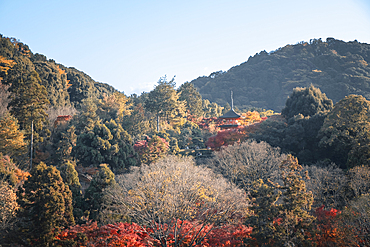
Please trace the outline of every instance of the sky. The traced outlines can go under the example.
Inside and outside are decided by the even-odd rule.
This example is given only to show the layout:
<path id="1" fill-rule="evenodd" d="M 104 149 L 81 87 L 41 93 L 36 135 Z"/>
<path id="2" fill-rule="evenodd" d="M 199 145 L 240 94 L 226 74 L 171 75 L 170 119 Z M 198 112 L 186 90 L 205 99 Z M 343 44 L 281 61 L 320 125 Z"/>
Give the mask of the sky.
<path id="1" fill-rule="evenodd" d="M 40 53 L 68 67 L 73 67 L 84 72 L 97 81 L 109 84 L 127 95 L 148 92 L 154 88 L 160 78 L 166 75 L 169 80 L 174 77 L 177 86 L 202 76 L 207 76 L 213 72 L 221 70 L 225 71 L 246 61 L 250 57 L 263 50 L 270 52 L 286 45 L 321 37 L 323 41 L 330 37 L 348 42 L 354 40 L 370 44 L 370 0 L 312 0 L 308 1 L 294 0 L 219 0 L 205 1 L 201 0 L 173 1 L 155 0 L 150 1 L 132 0 L 110 1 L 78 0 L 80 1 L 58 0 L 48 1 L 0 0 L 0 34 L 6 37 L 13 37 L 28 45 L 33 53 Z"/>

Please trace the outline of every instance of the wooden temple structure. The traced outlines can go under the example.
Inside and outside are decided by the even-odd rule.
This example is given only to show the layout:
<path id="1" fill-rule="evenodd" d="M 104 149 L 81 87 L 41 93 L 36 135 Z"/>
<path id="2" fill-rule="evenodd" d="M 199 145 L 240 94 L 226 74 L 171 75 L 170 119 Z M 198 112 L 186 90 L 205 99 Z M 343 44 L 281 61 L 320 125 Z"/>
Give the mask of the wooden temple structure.
<path id="1" fill-rule="evenodd" d="M 222 129 L 229 129 L 236 128 L 241 124 L 237 122 L 239 121 L 237 120 L 241 119 L 241 116 L 234 111 L 233 106 L 233 95 L 231 90 L 231 110 L 219 117 L 219 119 L 224 120 L 221 125 L 218 126 Z"/>

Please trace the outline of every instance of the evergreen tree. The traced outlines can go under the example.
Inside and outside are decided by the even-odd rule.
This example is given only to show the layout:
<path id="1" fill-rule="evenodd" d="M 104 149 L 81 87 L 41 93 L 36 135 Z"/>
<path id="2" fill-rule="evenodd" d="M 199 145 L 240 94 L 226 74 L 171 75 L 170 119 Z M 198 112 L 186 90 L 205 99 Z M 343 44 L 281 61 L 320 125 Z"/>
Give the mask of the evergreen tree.
<path id="1" fill-rule="evenodd" d="M 62 177 L 65 184 L 68 185 L 72 193 L 73 201 L 73 214 L 77 224 L 79 223 L 83 223 L 82 219 L 83 217 L 83 198 L 81 189 L 81 185 L 79 181 L 78 173 L 75 168 L 75 164 L 69 161 L 65 162 L 67 163 L 62 164 L 59 168 Z"/>
<path id="2" fill-rule="evenodd" d="M 41 162 L 38 166 L 34 167 L 31 172 L 31 176 L 24 184 L 22 189 L 18 191 L 18 203 L 21 209 L 18 216 L 22 218 L 20 228 L 20 236 L 24 244 L 29 244 L 35 246 L 49 246 L 57 234 L 64 228 L 74 224 L 73 210 L 72 205 L 72 194 L 68 186 L 65 185 L 59 171 L 53 166 L 47 166 Z"/>
<path id="3" fill-rule="evenodd" d="M 367 134 L 370 130 L 370 102 L 362 96 L 354 95 L 350 95 L 335 104 L 334 108 L 327 116 L 324 121 L 324 123 L 319 132 L 320 141 L 319 146 L 324 148 L 331 160 L 343 168 L 349 168 L 356 165 L 365 165 L 355 162 L 367 162 L 367 157 L 369 152 L 369 141 Z M 363 159 L 361 158 L 362 154 L 364 155 Z M 350 152 L 351 156 L 347 157 Z"/>
<path id="4" fill-rule="evenodd" d="M 295 88 L 289 98 L 287 99 L 285 108 L 282 111 L 282 115 L 288 119 L 293 117 L 301 113 L 304 117 L 316 115 L 317 113 L 329 111 L 333 108 L 333 104 L 332 100 L 328 99 L 326 95 L 322 93 L 320 89 L 315 87 L 311 85 L 309 88 Z"/>
<path id="5" fill-rule="evenodd" d="M 149 92 L 148 97 L 145 102 L 145 108 L 152 112 L 156 114 L 157 120 L 157 132 L 159 132 L 159 118 L 163 117 L 168 120 L 175 118 L 183 117 L 185 113 L 185 109 L 184 102 L 179 100 L 179 93 L 175 91 L 175 86 L 174 77 L 171 81 L 167 81 L 166 77 L 164 77 L 159 80 L 157 85 L 153 91 Z"/>
<path id="6" fill-rule="evenodd" d="M 188 112 L 192 115 L 199 117 L 203 115 L 202 104 L 202 97 L 192 83 L 186 82 L 180 86 L 178 90 L 177 90 L 180 94 L 179 100 L 181 101 L 185 101 L 186 103 L 186 108 Z"/>
<path id="7" fill-rule="evenodd" d="M 121 173 L 126 172 L 129 167 L 132 166 L 137 165 L 138 157 L 135 151 L 134 151 L 131 138 L 128 133 L 124 130 L 120 124 L 118 124 L 113 120 L 112 120 L 104 124 L 99 121 L 97 122 L 92 130 L 78 136 L 76 144 L 73 148 L 72 153 L 79 161 L 82 165 L 86 167 L 91 165 L 96 167 L 100 164 L 105 163 L 109 165 L 115 173 Z"/>
<path id="8" fill-rule="evenodd" d="M 31 126 L 33 121 L 34 134 L 33 132 L 33 139 L 35 143 L 44 141 L 43 140 L 42 134 L 48 135 L 48 129 L 45 133 L 41 133 L 47 123 L 47 115 L 45 111 L 49 105 L 49 101 L 47 98 L 47 93 L 45 87 L 40 84 L 41 80 L 36 71 L 28 71 L 18 64 L 9 72 L 9 77 L 7 78 L 6 83 L 11 85 L 9 89 L 11 93 L 11 100 L 8 106 L 10 109 L 11 114 L 17 118 L 21 129 L 25 131 L 26 137 L 29 141 L 31 134 Z"/>
<path id="9" fill-rule="evenodd" d="M 113 172 L 109 168 L 106 163 L 99 166 L 99 171 L 94 175 L 92 180 L 85 194 L 85 208 L 89 213 L 89 219 L 97 220 L 99 216 L 101 205 L 102 207 L 103 190 L 109 186 L 113 186 L 116 185 L 115 176 Z"/>

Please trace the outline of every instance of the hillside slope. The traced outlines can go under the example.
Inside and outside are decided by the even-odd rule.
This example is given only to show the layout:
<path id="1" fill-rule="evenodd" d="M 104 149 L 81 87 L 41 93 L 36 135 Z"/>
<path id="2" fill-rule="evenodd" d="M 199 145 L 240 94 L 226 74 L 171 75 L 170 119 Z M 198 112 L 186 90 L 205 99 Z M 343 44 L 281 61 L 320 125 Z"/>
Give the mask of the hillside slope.
<path id="1" fill-rule="evenodd" d="M 263 51 L 248 59 L 248 61 L 232 68 L 225 72 L 216 72 L 207 77 L 200 77 L 192 81 L 201 94 L 203 98 L 222 105 L 229 101 L 231 89 L 234 93 L 234 104 L 240 108 L 253 107 L 269 109 L 280 112 L 285 105 L 286 100 L 294 87 L 306 87 L 312 84 L 317 87 L 335 102 L 350 94 L 358 94 L 370 99 L 370 51 L 370 45 L 356 41 L 348 42 L 328 38 L 325 43 L 319 39 L 283 47 L 269 53 Z"/>
<path id="2" fill-rule="evenodd" d="M 36 71 L 39 75 L 41 80 L 41 84 L 46 87 L 48 94 L 48 98 L 52 106 L 60 107 L 79 104 L 84 98 L 93 97 L 100 98 L 105 94 L 109 95 L 116 91 L 113 87 L 107 84 L 94 81 L 92 78 L 83 72 L 71 67 L 69 68 L 57 63 L 51 59 L 48 60 L 44 55 L 35 53 L 34 55 L 27 45 L 20 42 L 13 38 L 3 37 L 0 33 L 0 82 L 7 79 L 7 72 L 11 70 L 15 64 L 22 64 L 23 71 L 19 71 L 16 73 L 23 73 L 27 71 Z"/>

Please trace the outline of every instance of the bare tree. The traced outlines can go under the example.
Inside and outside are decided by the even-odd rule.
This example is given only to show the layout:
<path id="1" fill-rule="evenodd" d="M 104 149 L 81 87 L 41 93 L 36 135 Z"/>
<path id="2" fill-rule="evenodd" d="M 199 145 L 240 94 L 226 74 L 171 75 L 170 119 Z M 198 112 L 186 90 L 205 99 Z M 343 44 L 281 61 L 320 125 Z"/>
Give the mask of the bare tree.
<path id="1" fill-rule="evenodd" d="M 245 192 L 239 189 L 221 176 L 215 174 L 209 169 L 204 167 L 196 166 L 191 158 L 186 157 L 169 156 L 150 165 L 143 165 L 140 167 L 133 167 L 131 173 L 123 175 L 117 176 L 117 181 L 123 190 L 120 193 L 110 192 L 111 196 L 115 198 L 116 203 L 120 205 L 134 221 L 152 229 L 152 232 L 148 232 L 152 237 L 160 242 L 162 246 L 167 246 L 167 240 L 170 235 L 173 235 L 175 240 L 174 246 L 179 246 L 184 238 L 190 234 L 196 227 L 198 233 L 193 235 L 190 246 L 200 243 L 212 229 L 226 223 L 240 222 L 241 219 L 246 216 L 248 203 L 246 197 Z M 193 228 L 189 230 L 184 227 L 186 222 L 193 222 Z M 203 232 L 208 225 L 206 234 Z"/>
<path id="2" fill-rule="evenodd" d="M 370 246 L 370 194 L 365 194 L 367 195 L 363 195 L 349 203 L 349 205 L 344 209 L 340 215 L 342 226 L 348 228 L 350 233 L 354 234 L 354 238 L 358 241 L 356 246 Z"/>
<path id="3" fill-rule="evenodd" d="M 339 168 L 333 163 L 325 166 L 318 164 L 310 166 L 304 166 L 302 172 L 308 171 L 308 175 L 310 179 L 306 179 L 306 183 L 307 191 L 312 191 L 314 198 L 313 208 L 317 208 L 323 205 L 327 208 L 340 208 L 344 206 L 347 201 L 345 192 L 348 180 L 345 174 L 342 169 Z"/>
<path id="4" fill-rule="evenodd" d="M 252 187 L 252 183 L 261 178 L 265 184 L 269 180 L 270 180 L 276 183 L 281 183 L 279 178 L 280 176 L 279 166 L 286 157 L 286 155 L 281 153 L 280 149 L 272 147 L 266 142 L 247 141 L 243 143 L 222 148 L 220 151 L 216 152 L 214 157 L 204 161 L 204 165 L 210 168 L 215 172 L 223 175 L 227 179 L 233 183 L 244 189 L 248 192 Z"/>

